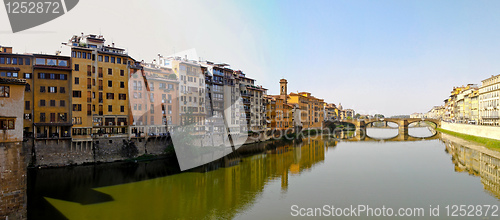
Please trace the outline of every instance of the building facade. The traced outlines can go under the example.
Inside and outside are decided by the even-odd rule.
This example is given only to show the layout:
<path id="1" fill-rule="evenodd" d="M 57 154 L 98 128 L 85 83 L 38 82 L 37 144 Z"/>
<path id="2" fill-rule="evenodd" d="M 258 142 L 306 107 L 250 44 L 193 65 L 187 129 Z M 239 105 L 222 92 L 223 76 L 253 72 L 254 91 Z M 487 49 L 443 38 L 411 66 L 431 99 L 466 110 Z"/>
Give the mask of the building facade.
<path id="1" fill-rule="evenodd" d="M 134 65 L 134 60 L 128 56 L 124 49 L 118 48 L 113 45 L 105 45 L 106 41 L 103 36 L 90 34 L 82 36 L 73 36 L 66 45 L 71 46 L 71 57 L 73 73 L 71 80 L 73 88 L 72 92 L 72 117 L 74 142 L 91 142 L 92 138 L 107 137 L 128 138 L 129 114 L 129 73 L 130 65 Z"/>
<path id="2" fill-rule="evenodd" d="M 486 125 L 493 125 L 497 126 L 500 122 L 499 117 L 499 109 L 500 101 L 499 103 L 500 79 L 500 73 L 499 75 L 493 76 L 487 79 L 483 80 L 478 92 L 479 100 L 479 124 Z"/>

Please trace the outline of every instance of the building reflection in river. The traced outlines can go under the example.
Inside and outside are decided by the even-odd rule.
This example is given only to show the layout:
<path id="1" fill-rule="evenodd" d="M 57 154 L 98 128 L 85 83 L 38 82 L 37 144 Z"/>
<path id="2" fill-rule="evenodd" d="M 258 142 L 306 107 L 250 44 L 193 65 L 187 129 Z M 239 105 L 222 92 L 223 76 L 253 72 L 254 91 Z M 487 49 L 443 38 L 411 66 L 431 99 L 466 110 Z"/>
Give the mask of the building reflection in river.
<path id="1" fill-rule="evenodd" d="M 265 146 L 265 153 L 244 157 L 232 155 L 218 162 L 221 168 L 205 172 L 202 168 L 169 176 L 131 183 L 98 188 L 94 189 L 112 197 L 113 201 L 87 205 L 46 197 L 49 202 L 67 218 L 76 219 L 82 218 L 91 219 L 99 218 L 108 219 L 140 218 L 145 219 L 168 219 L 189 218 L 198 219 L 210 217 L 227 219 L 232 217 L 249 207 L 255 202 L 268 184 L 280 181 L 282 190 L 287 191 L 289 175 L 297 175 L 304 171 L 309 169 L 325 159 L 325 151 L 335 146 L 336 142 L 317 138 L 313 139 L 307 139 L 300 143 L 296 144 L 291 143 L 281 144 L 277 147 Z"/>
<path id="2" fill-rule="evenodd" d="M 461 140 L 450 135 L 442 134 L 442 139 L 445 143 L 447 152 L 452 155 L 452 160 L 455 165 L 455 172 L 466 172 L 472 175 L 480 177 L 485 189 L 486 190 L 496 197 L 500 199 L 500 152 L 489 149 L 481 146 L 471 145 L 464 145 Z"/>

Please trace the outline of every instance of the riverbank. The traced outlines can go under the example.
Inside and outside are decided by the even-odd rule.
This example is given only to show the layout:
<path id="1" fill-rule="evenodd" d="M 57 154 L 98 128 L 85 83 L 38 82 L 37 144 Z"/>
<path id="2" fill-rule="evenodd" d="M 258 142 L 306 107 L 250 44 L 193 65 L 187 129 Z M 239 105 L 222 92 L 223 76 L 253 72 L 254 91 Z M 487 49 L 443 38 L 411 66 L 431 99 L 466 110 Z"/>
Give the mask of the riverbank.
<path id="1" fill-rule="evenodd" d="M 476 143 L 494 150 L 500 151 L 500 140 L 498 140 L 482 137 L 467 134 L 450 131 L 442 128 L 436 128 L 436 130 L 446 134 L 452 135 L 459 138 Z"/>
<path id="2" fill-rule="evenodd" d="M 451 123 L 442 121 L 440 125 L 440 128 L 450 131 L 465 134 L 471 135 L 479 137 L 492 139 L 499 140 L 500 142 L 500 127 L 495 126 L 477 125 L 466 124 L 456 123 Z"/>

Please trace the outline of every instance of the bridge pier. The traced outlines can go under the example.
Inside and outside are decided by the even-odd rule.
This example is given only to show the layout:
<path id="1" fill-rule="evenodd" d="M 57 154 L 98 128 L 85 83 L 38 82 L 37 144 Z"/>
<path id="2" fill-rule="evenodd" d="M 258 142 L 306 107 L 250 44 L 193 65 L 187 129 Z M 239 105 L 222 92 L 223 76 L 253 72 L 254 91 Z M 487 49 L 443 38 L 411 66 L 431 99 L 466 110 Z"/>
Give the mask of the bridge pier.
<path id="1" fill-rule="evenodd" d="M 399 134 L 404 136 L 408 136 L 408 120 L 401 120 L 399 123 Z"/>
<path id="2" fill-rule="evenodd" d="M 356 129 L 356 139 L 360 140 L 364 140 L 364 139 L 366 136 L 366 125 L 364 121 L 357 121 L 356 125 L 355 123 Z"/>

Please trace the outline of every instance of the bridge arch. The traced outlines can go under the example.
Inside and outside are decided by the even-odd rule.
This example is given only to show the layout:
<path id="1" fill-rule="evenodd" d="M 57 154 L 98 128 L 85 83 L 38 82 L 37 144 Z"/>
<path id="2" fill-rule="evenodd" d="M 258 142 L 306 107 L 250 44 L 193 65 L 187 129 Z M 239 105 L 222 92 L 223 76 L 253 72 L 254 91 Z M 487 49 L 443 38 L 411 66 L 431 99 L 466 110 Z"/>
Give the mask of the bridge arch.
<path id="1" fill-rule="evenodd" d="M 366 121 L 365 124 L 368 128 L 368 125 L 373 125 L 375 123 L 380 123 L 380 122 L 384 123 L 392 123 L 396 125 L 396 127 L 389 126 L 388 124 L 386 125 L 389 127 L 394 128 L 398 128 L 400 126 L 399 123 L 395 122 L 396 121 L 386 120 L 368 120 L 370 121 Z"/>
<path id="2" fill-rule="evenodd" d="M 414 139 L 425 139 L 423 140 L 430 139 L 434 139 L 438 134 L 439 133 L 435 130 L 434 129 L 431 136 L 422 137 L 410 135 L 408 132 L 408 136 Z"/>
<path id="3" fill-rule="evenodd" d="M 438 120 L 431 119 L 427 119 L 423 118 L 425 119 L 410 119 L 406 120 L 408 121 L 408 127 L 411 123 L 412 124 L 420 122 L 428 122 L 433 124 L 435 129 L 436 128 L 440 126 L 439 125 L 437 121 Z"/>

